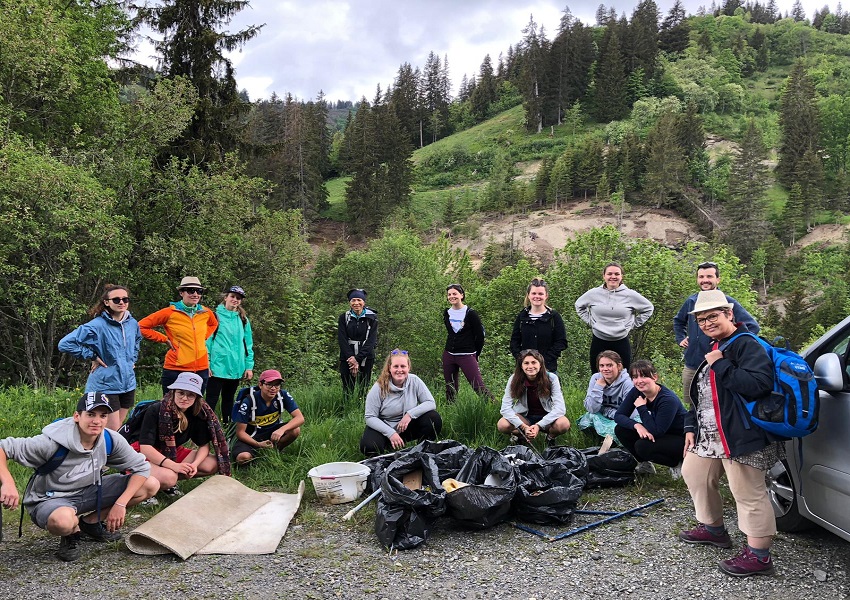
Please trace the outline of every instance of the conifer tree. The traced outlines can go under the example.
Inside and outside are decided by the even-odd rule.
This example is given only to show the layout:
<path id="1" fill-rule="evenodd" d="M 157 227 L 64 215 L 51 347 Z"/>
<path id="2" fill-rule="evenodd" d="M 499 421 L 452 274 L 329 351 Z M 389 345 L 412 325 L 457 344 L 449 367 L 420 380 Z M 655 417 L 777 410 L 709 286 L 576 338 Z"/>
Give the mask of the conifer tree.
<path id="1" fill-rule="evenodd" d="M 627 79 L 620 50 L 619 39 L 613 27 L 608 27 L 603 40 L 603 48 L 599 60 L 599 66 L 595 75 L 595 81 L 593 111 L 597 120 L 604 123 L 622 118 L 628 114 L 628 108 L 626 95 L 627 85 Z"/>
<path id="2" fill-rule="evenodd" d="M 551 204 L 558 208 L 559 203 L 568 200 L 572 195 L 572 151 L 566 151 L 557 158 L 552 168 L 546 195 L 547 203 Z"/>
<path id="3" fill-rule="evenodd" d="M 643 190 L 649 199 L 653 200 L 657 208 L 674 204 L 683 190 L 686 180 L 686 163 L 684 151 L 679 142 L 677 124 L 677 115 L 668 111 L 661 115 L 647 136 L 646 147 L 646 173 L 644 179 Z"/>
<path id="4" fill-rule="evenodd" d="M 768 185 L 767 168 L 763 163 L 767 156 L 761 134 L 754 121 L 750 119 L 737 157 L 733 164 L 729 182 L 729 198 L 725 207 L 725 215 L 728 221 L 726 232 L 726 240 L 734 249 L 743 262 L 748 262 L 756 249 L 766 237 L 766 200 L 765 195 Z"/>
<path id="5" fill-rule="evenodd" d="M 684 52 L 688 45 L 689 39 L 690 26 L 686 18 L 686 14 L 685 9 L 681 0 L 676 0 L 661 25 L 659 32 L 659 49 L 670 54 L 678 54 Z"/>
<path id="6" fill-rule="evenodd" d="M 484 59 L 480 67 L 479 74 L 475 89 L 472 93 L 470 99 L 472 112 L 477 120 L 482 121 L 487 117 L 490 104 L 496 100 L 496 79 L 489 54 L 486 54 Z"/>
<path id="7" fill-rule="evenodd" d="M 815 88 L 806 71 L 803 61 L 798 61 L 794 66 L 788 78 L 785 91 L 780 101 L 779 114 L 779 121 L 781 129 L 781 138 L 779 150 L 779 158 L 776 170 L 779 181 L 790 188 L 798 174 L 798 165 L 807 151 L 817 152 L 819 144 L 819 114 Z"/>

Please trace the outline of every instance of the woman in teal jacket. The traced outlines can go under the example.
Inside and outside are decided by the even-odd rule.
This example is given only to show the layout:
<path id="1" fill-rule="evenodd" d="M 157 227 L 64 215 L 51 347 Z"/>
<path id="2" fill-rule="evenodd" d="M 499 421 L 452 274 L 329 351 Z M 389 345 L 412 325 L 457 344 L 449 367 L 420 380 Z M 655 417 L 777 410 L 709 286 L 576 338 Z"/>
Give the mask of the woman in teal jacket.
<path id="1" fill-rule="evenodd" d="M 251 324 L 242 305 L 245 295 L 244 289 L 239 286 L 231 286 L 225 294 L 221 304 L 215 309 L 219 324 L 218 328 L 206 342 L 210 360 L 210 378 L 206 392 L 206 401 L 214 411 L 220 397 L 222 398 L 221 419 L 222 423 L 229 423 L 236 392 L 242 379 L 251 380 L 253 376 L 254 361 L 253 340 Z"/>
<path id="2" fill-rule="evenodd" d="M 117 431 L 135 401 L 136 379 L 134 370 L 142 337 L 138 323 L 129 311 L 130 294 L 126 286 L 106 284 L 102 296 L 88 311 L 92 319 L 61 339 L 58 345 L 60 351 L 84 360 L 91 360 L 92 364 L 85 388 L 86 392 L 98 392 L 108 396 L 113 411 L 108 415 L 107 428 Z"/>

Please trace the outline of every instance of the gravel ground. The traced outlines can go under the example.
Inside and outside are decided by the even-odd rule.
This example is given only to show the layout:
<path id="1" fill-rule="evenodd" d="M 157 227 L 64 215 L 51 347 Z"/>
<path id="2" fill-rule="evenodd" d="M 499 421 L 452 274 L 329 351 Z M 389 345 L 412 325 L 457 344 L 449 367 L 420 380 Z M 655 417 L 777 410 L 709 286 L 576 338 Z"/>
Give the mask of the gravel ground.
<path id="1" fill-rule="evenodd" d="M 471 532 L 456 529 L 447 517 L 438 522 L 429 541 L 418 549 L 389 554 L 382 549 L 373 532 L 374 509 L 365 509 L 348 523 L 339 519 L 352 505 L 328 507 L 306 500 L 275 555 L 251 556 L 195 556 L 184 562 L 172 556 L 150 557 L 132 555 L 122 543 L 104 544 L 84 542 L 81 560 L 64 564 L 53 557 L 58 541 L 27 522 L 22 540 L 7 516 L 0 563 L 0 592 L 5 597 L 122 597 L 159 599 L 163 597 L 194 598 L 271 598 L 275 597 L 407 599 L 411 597 L 513 599 L 610 598 L 612 594 L 635 598 L 801 598 L 849 598 L 850 543 L 817 528 L 802 534 L 778 534 L 774 548 L 776 576 L 735 579 L 718 571 L 715 563 L 733 551 L 682 544 L 674 537 L 678 530 L 693 525 L 691 504 L 683 484 L 666 481 L 627 488 L 586 492 L 582 499 L 588 509 L 625 510 L 664 496 L 665 502 L 645 510 L 645 516 L 628 518 L 552 543 L 504 523 L 489 530 Z M 744 540 L 734 527 L 734 513 L 726 513 L 734 539 Z M 592 521 L 595 517 L 577 516 L 574 526 Z M 569 527 L 540 527 L 553 534 Z"/>

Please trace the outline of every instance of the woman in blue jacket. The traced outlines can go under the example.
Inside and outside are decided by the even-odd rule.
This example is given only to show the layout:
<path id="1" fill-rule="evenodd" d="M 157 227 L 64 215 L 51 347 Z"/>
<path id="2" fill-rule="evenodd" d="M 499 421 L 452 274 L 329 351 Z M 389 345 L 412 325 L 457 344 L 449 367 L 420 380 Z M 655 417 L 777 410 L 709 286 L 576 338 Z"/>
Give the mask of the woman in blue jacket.
<path id="1" fill-rule="evenodd" d="M 230 421 L 235 395 L 242 379 L 251 380 L 253 376 L 254 359 L 252 330 L 250 322 L 242 305 L 245 295 L 244 289 L 239 286 L 231 286 L 216 309 L 216 314 L 219 324 L 215 332 L 207 339 L 206 343 L 210 359 L 210 377 L 206 393 L 206 401 L 214 411 L 220 396 L 222 400 L 221 417 L 222 424 Z"/>
<path id="2" fill-rule="evenodd" d="M 113 411 L 108 416 L 107 429 L 118 430 L 128 411 L 135 403 L 136 379 L 134 369 L 138 356 L 142 336 L 137 321 L 129 312 L 130 293 L 126 286 L 106 284 L 102 296 L 89 310 L 92 320 L 73 331 L 60 340 L 58 349 L 78 358 L 92 361 L 91 371 L 86 382 L 85 392 L 96 391 L 108 396 Z"/>

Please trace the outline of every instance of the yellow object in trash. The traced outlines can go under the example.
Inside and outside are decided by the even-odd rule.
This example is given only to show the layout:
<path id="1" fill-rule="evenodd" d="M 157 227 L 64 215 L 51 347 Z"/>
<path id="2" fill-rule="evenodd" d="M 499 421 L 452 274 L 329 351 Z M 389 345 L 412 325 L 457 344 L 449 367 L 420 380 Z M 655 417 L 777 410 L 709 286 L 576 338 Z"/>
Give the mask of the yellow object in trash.
<path id="1" fill-rule="evenodd" d="M 468 483 L 462 482 L 452 478 L 448 478 L 441 483 L 443 487 L 448 494 L 458 489 L 460 489 L 469 485 Z"/>

